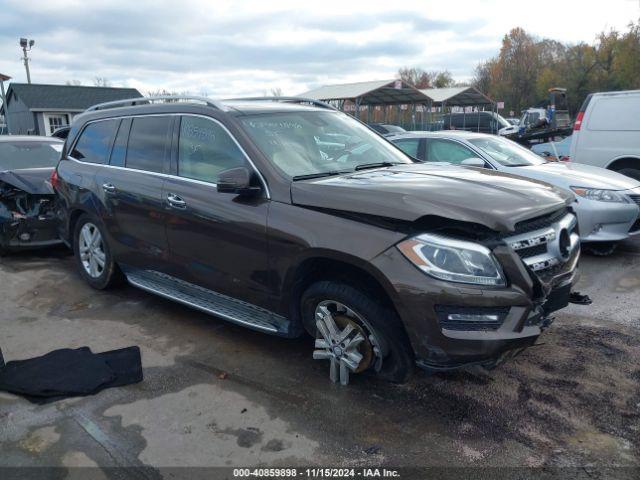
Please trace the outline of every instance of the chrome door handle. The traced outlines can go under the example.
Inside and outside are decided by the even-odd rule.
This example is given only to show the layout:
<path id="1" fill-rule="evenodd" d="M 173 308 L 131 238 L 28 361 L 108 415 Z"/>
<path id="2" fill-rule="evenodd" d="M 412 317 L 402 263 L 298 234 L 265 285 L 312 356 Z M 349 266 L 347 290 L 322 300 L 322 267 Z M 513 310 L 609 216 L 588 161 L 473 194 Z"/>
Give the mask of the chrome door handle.
<path id="1" fill-rule="evenodd" d="M 175 194 L 171 193 L 167 193 L 167 199 L 168 203 L 171 207 L 181 209 L 185 209 L 187 205 L 185 201 L 179 196 Z"/>
<path id="2" fill-rule="evenodd" d="M 109 183 L 106 183 L 102 185 L 103 190 L 107 193 L 115 193 L 116 189 L 116 188 L 113 184 Z"/>

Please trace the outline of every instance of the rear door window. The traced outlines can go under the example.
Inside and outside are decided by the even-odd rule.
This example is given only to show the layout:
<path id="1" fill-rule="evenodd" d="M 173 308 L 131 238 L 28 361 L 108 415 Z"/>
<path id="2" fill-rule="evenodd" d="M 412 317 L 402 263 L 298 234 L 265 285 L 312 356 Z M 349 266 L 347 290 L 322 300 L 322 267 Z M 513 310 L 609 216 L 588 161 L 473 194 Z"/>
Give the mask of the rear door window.
<path id="1" fill-rule="evenodd" d="M 83 162 L 99 164 L 103 164 L 107 162 L 108 156 L 119 119 L 111 119 L 109 120 L 98 121 L 88 124 L 83 130 L 70 155 L 73 158 Z"/>
<path id="2" fill-rule="evenodd" d="M 405 153 L 410 156 L 416 159 L 419 159 L 420 143 L 420 139 L 400 139 L 393 142 Z"/>
<path id="3" fill-rule="evenodd" d="M 459 143 L 447 140 L 435 139 L 430 139 L 427 143 L 427 153 L 426 160 L 430 162 L 446 162 L 454 164 L 459 164 L 466 159 L 477 157 L 477 155 L 471 150 Z"/>
<path id="4" fill-rule="evenodd" d="M 180 131 L 178 161 L 178 176 L 214 183 L 217 183 L 219 173 L 225 170 L 246 165 L 246 160 L 243 153 L 228 132 L 215 121 L 203 117 L 191 116 L 183 116 L 181 120 Z"/>
<path id="5" fill-rule="evenodd" d="M 126 168 L 162 173 L 164 169 L 165 160 L 170 143 L 171 133 L 172 117 L 166 116 L 150 116 L 146 117 L 138 117 L 134 118 L 131 127 L 127 149 L 126 162 Z"/>

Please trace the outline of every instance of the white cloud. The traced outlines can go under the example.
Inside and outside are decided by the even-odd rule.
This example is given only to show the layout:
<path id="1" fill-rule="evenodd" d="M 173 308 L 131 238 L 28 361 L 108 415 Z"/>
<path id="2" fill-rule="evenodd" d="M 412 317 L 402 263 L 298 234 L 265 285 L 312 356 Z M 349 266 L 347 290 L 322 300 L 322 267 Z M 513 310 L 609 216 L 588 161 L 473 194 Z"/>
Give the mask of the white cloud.
<path id="1" fill-rule="evenodd" d="M 33 82 L 61 83 L 74 78 L 90 85 L 95 76 L 107 77 L 115 85 L 132 86 L 144 91 L 162 89 L 208 94 L 214 96 L 261 94 L 279 86 L 287 94 L 295 94 L 323 83 L 391 78 L 401 66 L 418 66 L 428 69 L 448 69 L 459 80 L 469 79 L 477 62 L 495 54 L 504 35 L 513 27 L 520 26 L 533 34 L 568 42 L 593 41 L 598 32 L 609 28 L 624 29 L 627 24 L 640 16 L 639 0 L 519 2 L 515 0 L 472 1 L 456 0 L 452 2 L 407 0 L 399 4 L 388 2 L 326 0 L 322 2 L 201 0 L 161 1 L 100 0 L 88 2 L 83 0 L 5 0 L 0 15 L 0 72 L 13 76 L 17 82 L 26 80 L 17 42 L 21 35 L 37 40 L 31 55 Z"/>

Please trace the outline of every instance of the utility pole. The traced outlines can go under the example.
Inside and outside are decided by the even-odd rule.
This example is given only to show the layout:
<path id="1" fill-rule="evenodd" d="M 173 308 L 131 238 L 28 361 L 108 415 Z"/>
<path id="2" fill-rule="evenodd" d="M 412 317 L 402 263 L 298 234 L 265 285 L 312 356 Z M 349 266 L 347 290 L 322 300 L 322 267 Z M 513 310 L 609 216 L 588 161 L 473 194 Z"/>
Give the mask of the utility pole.
<path id="1" fill-rule="evenodd" d="M 6 96 L 4 86 L 4 81 L 7 81 L 11 79 L 11 77 L 0 73 L 0 93 L 2 101 L 2 105 L 4 110 L 4 116 L 5 124 L 8 134 L 9 132 L 9 116 L 7 110 Z"/>
<path id="2" fill-rule="evenodd" d="M 27 81 L 30 85 L 31 83 L 29 65 L 30 60 L 28 56 L 27 52 L 31 50 L 35 42 L 34 40 L 30 40 L 26 38 L 20 38 L 20 45 L 23 51 L 23 55 L 24 55 L 22 59 L 25 67 L 27 77 Z"/>

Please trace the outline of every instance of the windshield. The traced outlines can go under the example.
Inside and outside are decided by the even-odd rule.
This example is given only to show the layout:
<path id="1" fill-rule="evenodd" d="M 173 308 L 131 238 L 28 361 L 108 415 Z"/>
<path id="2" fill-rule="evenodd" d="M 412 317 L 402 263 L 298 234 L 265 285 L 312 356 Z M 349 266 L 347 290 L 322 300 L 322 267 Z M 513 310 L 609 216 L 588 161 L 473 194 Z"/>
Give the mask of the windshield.
<path id="1" fill-rule="evenodd" d="M 0 141 L 0 170 L 10 170 L 45 167 L 55 167 L 60 159 L 60 155 L 62 150 L 63 142 L 33 141 Z"/>
<path id="2" fill-rule="evenodd" d="M 246 131 L 265 155 L 285 174 L 290 177 L 318 176 L 349 172 L 371 166 L 383 166 L 402 163 L 414 163 L 411 159 L 400 150 L 355 120 L 344 114 L 333 112 L 301 111 L 296 112 L 270 113 L 241 117 L 241 121 Z"/>
<path id="3" fill-rule="evenodd" d="M 500 128 L 507 127 L 511 125 L 506 119 L 499 114 L 496 114 L 496 117 L 498 121 L 499 127 Z"/>
<path id="4" fill-rule="evenodd" d="M 514 142 L 503 138 L 487 136 L 483 137 L 472 138 L 468 140 L 472 144 L 480 149 L 494 160 L 504 166 L 510 167 L 521 166 L 527 166 L 538 165 L 546 163 L 542 158 Z"/>

